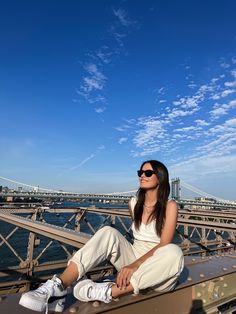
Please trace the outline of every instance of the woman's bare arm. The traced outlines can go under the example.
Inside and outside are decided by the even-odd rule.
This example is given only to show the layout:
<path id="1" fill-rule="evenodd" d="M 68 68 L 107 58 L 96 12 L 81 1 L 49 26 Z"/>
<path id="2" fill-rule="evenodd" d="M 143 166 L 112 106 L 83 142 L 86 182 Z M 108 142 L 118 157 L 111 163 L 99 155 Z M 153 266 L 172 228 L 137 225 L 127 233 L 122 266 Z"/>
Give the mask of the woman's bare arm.
<path id="1" fill-rule="evenodd" d="M 153 248 L 145 254 L 138 259 L 135 263 L 137 262 L 140 266 L 148 257 L 152 256 L 157 249 L 167 244 L 171 243 L 172 239 L 173 239 L 176 227 L 177 222 L 178 212 L 177 203 L 173 200 L 172 200 L 168 202 L 166 210 L 166 217 L 161 236 L 160 241 L 160 243 L 158 244 Z"/>
<path id="2" fill-rule="evenodd" d="M 129 199 L 128 203 L 128 207 L 130 214 L 132 221 L 134 217 L 133 216 L 134 214 L 131 208 L 131 199 Z"/>
<path id="3" fill-rule="evenodd" d="M 177 205 L 175 201 L 172 200 L 168 202 L 166 210 L 166 217 L 161 236 L 160 241 L 160 243 L 158 244 L 153 248 L 134 262 L 122 268 L 117 277 L 117 285 L 122 289 L 129 285 L 130 279 L 132 275 L 139 267 L 145 260 L 152 256 L 157 249 L 165 245 L 169 244 L 172 240 L 173 239 L 176 227 L 178 214 L 178 210 Z"/>

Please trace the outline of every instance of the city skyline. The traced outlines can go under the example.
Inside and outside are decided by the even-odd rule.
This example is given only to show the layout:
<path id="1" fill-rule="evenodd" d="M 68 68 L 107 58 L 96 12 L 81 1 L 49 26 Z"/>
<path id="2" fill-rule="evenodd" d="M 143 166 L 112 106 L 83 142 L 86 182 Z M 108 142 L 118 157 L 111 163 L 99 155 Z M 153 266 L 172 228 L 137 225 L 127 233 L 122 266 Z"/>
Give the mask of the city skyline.
<path id="1" fill-rule="evenodd" d="M 204 199 L 222 202 L 228 202 L 228 200 L 219 198 L 216 196 L 208 193 L 188 184 L 188 183 L 181 181 L 180 178 L 172 178 L 169 182 L 170 186 L 170 198 L 181 199 Z M 38 185 L 30 185 L 26 183 L 17 181 L 7 178 L 0 176 L 0 190 L 3 194 L 10 193 L 22 193 L 20 192 L 27 193 L 44 193 L 48 194 L 52 193 L 53 194 L 57 193 L 62 194 L 60 193 L 71 194 L 92 194 L 90 193 L 82 193 L 74 191 L 56 190 L 42 187 Z M 113 195 L 124 195 L 128 196 L 136 194 L 137 189 L 130 191 L 121 191 L 110 193 L 102 193 L 100 194 Z M 96 195 L 96 193 L 93 194 Z"/>
<path id="2" fill-rule="evenodd" d="M 1 115 L 0 135 L 1 155 L 0 176 L 21 182 L 50 189 L 90 193 L 108 193 L 138 189 L 137 169 L 144 160 L 157 159 L 165 163 L 169 170 L 171 178 L 178 177 L 185 182 L 222 199 L 235 200 L 236 168 L 236 23 L 235 15 L 236 5 L 235 1 L 138 1 L 89 1 L 45 1 L 35 2 L 27 1 L 2 3 L 0 13 L 1 58 L 0 91 Z"/>

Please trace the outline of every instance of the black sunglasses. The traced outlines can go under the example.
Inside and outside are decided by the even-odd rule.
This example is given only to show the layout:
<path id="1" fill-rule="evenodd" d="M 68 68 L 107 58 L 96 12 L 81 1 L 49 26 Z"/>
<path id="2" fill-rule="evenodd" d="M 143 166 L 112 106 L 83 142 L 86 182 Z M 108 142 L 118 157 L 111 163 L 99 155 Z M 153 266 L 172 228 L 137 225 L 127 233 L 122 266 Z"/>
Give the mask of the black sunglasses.
<path id="1" fill-rule="evenodd" d="M 143 174 L 145 174 L 146 177 L 150 177 L 157 172 L 154 171 L 152 170 L 138 170 L 137 173 L 140 178 L 142 175 Z"/>

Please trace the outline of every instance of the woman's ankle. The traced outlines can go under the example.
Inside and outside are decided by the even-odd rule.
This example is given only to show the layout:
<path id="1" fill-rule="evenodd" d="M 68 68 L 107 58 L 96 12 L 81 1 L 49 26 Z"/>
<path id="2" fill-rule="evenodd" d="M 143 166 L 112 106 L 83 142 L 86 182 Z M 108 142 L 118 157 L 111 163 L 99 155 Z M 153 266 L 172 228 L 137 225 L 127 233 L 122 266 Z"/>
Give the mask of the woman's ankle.
<path id="1" fill-rule="evenodd" d="M 130 285 L 123 289 L 119 288 L 115 283 L 111 288 L 112 299 L 113 297 L 114 299 L 119 297 L 119 296 L 127 294 L 132 293 L 134 289 L 133 288 L 131 284 Z"/>

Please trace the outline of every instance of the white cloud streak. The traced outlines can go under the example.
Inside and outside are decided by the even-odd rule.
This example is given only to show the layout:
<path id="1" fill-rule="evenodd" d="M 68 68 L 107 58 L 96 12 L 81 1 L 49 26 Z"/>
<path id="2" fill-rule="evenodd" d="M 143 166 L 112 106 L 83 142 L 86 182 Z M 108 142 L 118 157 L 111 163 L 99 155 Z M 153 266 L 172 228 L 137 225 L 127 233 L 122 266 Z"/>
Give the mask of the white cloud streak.
<path id="1" fill-rule="evenodd" d="M 87 74 L 83 79 L 83 83 L 81 84 L 80 89 L 77 93 L 83 96 L 91 103 L 104 101 L 105 99 L 102 95 L 93 94 L 93 92 L 102 91 L 104 88 L 107 79 L 105 75 L 99 70 L 96 64 L 92 63 L 88 64 L 87 64 L 84 68 Z"/>
<path id="2" fill-rule="evenodd" d="M 123 142 L 127 142 L 128 138 L 124 137 L 123 137 L 119 139 L 118 142 L 120 144 L 125 143 Z"/>
<path id="3" fill-rule="evenodd" d="M 81 161 L 79 164 L 74 166 L 69 169 L 69 170 L 73 171 L 71 170 L 75 170 L 79 168 L 89 161 L 90 160 L 95 157 L 95 155 L 93 152 L 91 155 Z"/>
<path id="4" fill-rule="evenodd" d="M 143 116 L 129 121 L 121 126 L 116 128 L 118 132 L 124 132 L 127 137 L 134 145 L 132 152 L 133 156 L 141 157 L 144 156 L 151 156 L 157 153 L 166 157 L 175 154 L 175 158 L 169 159 L 175 162 L 179 159 L 199 158 L 205 154 L 209 154 L 219 156 L 230 154 L 235 151 L 236 139 L 235 130 L 229 129 L 229 124 L 232 124 L 234 120 L 229 120 L 229 115 L 232 114 L 236 107 L 236 100 L 234 99 L 236 90 L 227 86 L 230 82 L 234 82 L 236 75 L 236 71 L 227 66 L 226 72 L 209 80 L 210 82 L 200 85 L 192 95 L 180 96 L 178 95 L 175 100 L 171 101 L 166 100 L 168 104 L 161 113 L 151 116 Z M 165 92 L 165 88 L 163 86 L 156 92 L 161 95 Z M 223 122 L 216 124 L 216 120 L 223 117 L 227 118 Z M 224 99 L 224 104 L 214 102 L 215 99 Z M 218 152 L 214 153 L 214 147 L 217 147 Z"/>
<path id="5" fill-rule="evenodd" d="M 236 107 L 236 100 L 232 100 L 231 102 L 230 100 L 228 104 L 222 104 L 222 105 L 217 103 L 213 106 L 213 110 L 210 111 L 210 114 L 213 119 L 217 119 L 223 115 L 227 115 L 230 110 Z"/>
<path id="6" fill-rule="evenodd" d="M 217 157 L 204 155 L 205 156 L 190 158 L 183 162 L 176 163 L 169 167 L 170 171 L 173 176 L 180 177 L 187 181 L 191 182 L 194 178 L 193 179 L 193 174 L 199 177 L 213 174 L 236 173 L 236 155 L 220 156 Z"/>
<path id="7" fill-rule="evenodd" d="M 96 148 L 95 152 L 91 153 L 88 157 L 84 158 L 80 163 L 68 169 L 71 170 L 69 171 L 75 170 L 81 167 L 92 159 L 94 158 L 105 149 L 105 145 L 102 144 L 100 145 Z"/>
<path id="8" fill-rule="evenodd" d="M 95 112 L 98 113 L 103 113 L 106 109 L 106 107 L 101 107 L 99 108 L 95 108 Z"/>
<path id="9" fill-rule="evenodd" d="M 99 48 L 92 52 L 86 54 L 89 60 L 84 67 L 85 74 L 82 78 L 82 82 L 80 86 L 76 91 L 78 95 L 90 104 L 100 103 L 104 104 L 108 102 L 105 95 L 105 90 L 106 84 L 108 80 L 104 73 L 105 68 L 111 63 L 116 56 L 120 55 L 123 49 L 124 45 L 124 38 L 126 38 L 131 27 L 136 24 L 136 21 L 130 19 L 127 12 L 123 8 L 119 8 L 116 10 L 111 10 L 115 17 L 115 19 L 109 28 L 112 39 L 115 39 L 116 44 L 103 45 Z M 100 106 L 94 109 L 96 113 L 100 114 L 107 108 L 103 106 Z M 73 101 L 75 103 L 78 101 L 74 98 Z M 111 38 L 108 37 L 107 40 Z"/>
<path id="10" fill-rule="evenodd" d="M 116 10 L 113 10 L 114 15 L 118 18 L 120 23 L 121 23 L 122 26 L 128 27 L 133 24 L 135 23 L 135 22 L 131 20 L 128 16 L 126 11 L 123 9 L 120 8 Z"/>

